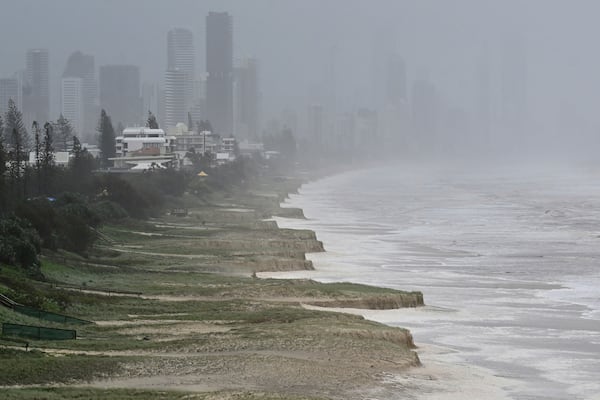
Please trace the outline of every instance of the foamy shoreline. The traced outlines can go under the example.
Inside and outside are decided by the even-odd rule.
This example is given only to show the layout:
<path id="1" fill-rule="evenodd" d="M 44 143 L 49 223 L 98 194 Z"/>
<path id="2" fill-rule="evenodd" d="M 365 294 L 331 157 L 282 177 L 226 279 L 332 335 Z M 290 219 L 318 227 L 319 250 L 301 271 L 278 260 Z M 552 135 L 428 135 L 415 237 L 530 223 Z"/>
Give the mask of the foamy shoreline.
<path id="1" fill-rule="evenodd" d="M 398 388 L 399 398 L 411 398 L 427 400 L 463 400 L 467 398 L 497 400 L 511 399 L 506 388 L 517 386 L 517 381 L 495 375 L 493 371 L 485 368 L 466 364 L 460 360 L 455 350 L 431 344 L 419 344 L 418 337 L 414 340 L 418 347 L 416 350 L 422 363 L 421 367 L 408 369 L 405 373 L 397 375 L 389 375 L 382 377 L 382 381 L 390 386 Z M 354 314 L 362 316 L 367 319 L 389 325 L 389 314 L 395 314 L 395 320 L 402 313 L 413 313 L 426 312 L 428 307 L 390 310 L 371 310 L 347 308 L 334 308 L 303 305 L 306 309 Z M 298 271 L 296 272 L 263 272 L 256 275 L 260 278 L 285 279 L 311 278 L 315 271 Z M 293 228 L 291 225 L 285 228 Z M 377 398 L 375 392 L 373 398 Z"/>
<path id="2" fill-rule="evenodd" d="M 415 341 L 418 347 L 417 352 L 422 363 L 421 367 L 411 369 L 402 374 L 381 377 L 386 386 L 397 387 L 399 397 L 404 399 L 407 395 L 411 398 L 427 400 L 463 400 L 467 398 L 498 400 L 510 399 L 507 388 L 518 385 L 517 381 L 495 375 L 493 371 L 485 368 L 464 363 L 457 355 L 455 350 L 446 347 L 430 344 L 420 344 L 418 336 Z M 363 316 L 366 319 L 392 326 L 389 321 L 397 320 L 400 313 L 413 313 L 425 312 L 428 308 L 385 310 L 372 310 L 345 308 L 334 308 L 303 305 L 308 309 L 347 313 Z M 260 278 L 287 279 L 299 279 L 297 278 L 320 280 L 314 275 L 318 275 L 319 267 L 315 264 L 315 271 L 260 272 L 256 275 Z M 278 217 L 274 218 L 280 228 L 286 228 L 293 229 L 298 228 L 293 219 Z M 340 282 L 343 281 L 343 271 L 339 270 Z M 387 318 L 390 313 L 394 313 L 394 318 Z M 377 393 L 373 393 L 373 398 L 378 398 Z M 427 297 L 424 292 L 425 302 Z"/>

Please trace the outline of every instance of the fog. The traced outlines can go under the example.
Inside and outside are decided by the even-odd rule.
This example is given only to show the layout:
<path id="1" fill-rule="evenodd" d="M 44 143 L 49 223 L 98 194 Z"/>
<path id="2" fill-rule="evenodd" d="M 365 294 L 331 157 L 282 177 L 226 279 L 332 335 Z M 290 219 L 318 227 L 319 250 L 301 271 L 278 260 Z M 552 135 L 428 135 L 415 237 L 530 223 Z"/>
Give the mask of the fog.
<path id="1" fill-rule="evenodd" d="M 0 77 L 7 77 L 24 67 L 26 50 L 30 48 L 47 48 L 50 56 L 51 119 L 59 114 L 59 80 L 69 54 L 77 50 L 95 56 L 96 68 L 108 64 L 133 64 L 141 67 L 142 81 L 162 83 L 166 62 L 166 36 L 169 29 L 183 27 L 193 31 L 197 74 L 205 70 L 205 17 L 209 11 L 227 11 L 233 18 L 234 58 L 255 57 L 260 65 L 261 132 L 297 121 L 294 134 L 299 137 L 310 136 L 307 109 L 312 104 L 322 104 L 325 113 L 324 132 L 340 132 L 342 116 L 364 108 L 377 112 L 378 137 L 401 136 L 399 147 L 416 152 L 443 153 L 451 149 L 458 154 L 489 153 L 503 155 L 515 153 L 590 159 L 598 151 L 600 127 L 600 52 L 595 48 L 600 29 L 597 23 L 600 7 L 597 1 L 528 0 L 524 1 L 463 0 L 411 1 L 389 0 L 304 0 L 176 1 L 122 0 L 83 1 L 77 0 L 2 0 L 3 22 L 0 26 Z M 395 56 L 404 61 L 406 68 L 406 90 L 400 101 L 390 107 L 388 61 Z M 416 109 L 418 82 L 428 83 L 422 114 Z M 419 127 L 419 119 L 430 121 Z"/>

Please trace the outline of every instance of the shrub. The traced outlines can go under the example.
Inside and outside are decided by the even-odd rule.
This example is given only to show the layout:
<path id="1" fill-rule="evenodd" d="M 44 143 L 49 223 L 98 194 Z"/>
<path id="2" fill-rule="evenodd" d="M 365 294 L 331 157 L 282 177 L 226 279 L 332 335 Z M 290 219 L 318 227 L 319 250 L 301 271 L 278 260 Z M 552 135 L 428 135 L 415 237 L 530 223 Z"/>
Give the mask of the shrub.
<path id="1" fill-rule="evenodd" d="M 41 240 L 37 233 L 26 220 L 21 219 L 15 216 L 0 219 L 0 262 L 38 271 L 40 265 L 38 256 L 41 250 Z"/>

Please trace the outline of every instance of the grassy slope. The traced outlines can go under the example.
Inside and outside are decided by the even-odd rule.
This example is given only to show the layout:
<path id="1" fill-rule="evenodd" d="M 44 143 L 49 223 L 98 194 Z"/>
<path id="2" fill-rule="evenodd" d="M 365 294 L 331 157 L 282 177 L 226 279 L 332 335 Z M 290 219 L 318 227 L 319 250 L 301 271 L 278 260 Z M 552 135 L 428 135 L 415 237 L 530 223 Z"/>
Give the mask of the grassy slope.
<path id="1" fill-rule="evenodd" d="M 412 340 L 406 331 L 367 321 L 355 316 L 308 310 L 301 307 L 300 302 L 340 305 L 375 299 L 420 296 L 387 289 L 346 283 L 323 284 L 307 280 L 290 281 L 254 279 L 248 276 L 251 271 L 269 268 L 265 255 L 278 259 L 290 259 L 317 243 L 312 232 L 275 229 L 272 224 L 261 222 L 258 218 L 276 213 L 282 196 L 238 195 L 216 198 L 208 205 L 186 197 L 193 214 L 186 218 L 162 217 L 149 223 L 137 222 L 105 227 L 102 232 L 111 240 L 102 244 L 88 261 L 70 254 L 50 254 L 44 260 L 42 272 L 51 284 L 33 281 L 14 268 L 0 267 L 0 292 L 16 295 L 24 288 L 36 295 L 35 300 L 54 311 L 62 305 L 66 314 L 105 323 L 77 328 L 79 339 L 75 341 L 41 342 L 32 341 L 32 345 L 49 353 L 4 350 L 1 354 L 0 385 L 81 382 L 109 375 L 118 375 L 125 364 L 134 370 L 148 361 L 160 371 L 173 360 L 163 354 L 178 353 L 219 354 L 223 352 L 258 351 L 299 351 L 348 353 L 348 360 L 370 354 L 374 357 L 392 354 L 411 359 Z M 153 392 L 151 397 L 135 391 L 120 392 L 62 388 L 44 390 L 44 396 L 63 396 L 70 398 L 162 398 L 172 395 Z M 0 309 L 0 321 L 39 325 L 35 319 Z M 66 287 L 143 293 L 144 297 L 107 295 L 92 292 L 67 290 Z M 6 391 L 14 398 L 35 398 L 36 389 Z M 114 249 L 131 249 L 164 254 L 158 255 L 118 252 Z M 199 257 L 193 259 L 170 257 L 183 252 Z M 261 187 L 263 191 L 281 191 L 281 187 Z M 274 398 L 248 394 L 238 398 Z M 81 354 L 56 354 L 66 350 Z M 93 353 L 98 351 L 113 355 L 109 357 Z M 252 213 L 239 212 L 243 209 L 254 209 Z M 194 365 L 203 362 L 194 359 Z"/>

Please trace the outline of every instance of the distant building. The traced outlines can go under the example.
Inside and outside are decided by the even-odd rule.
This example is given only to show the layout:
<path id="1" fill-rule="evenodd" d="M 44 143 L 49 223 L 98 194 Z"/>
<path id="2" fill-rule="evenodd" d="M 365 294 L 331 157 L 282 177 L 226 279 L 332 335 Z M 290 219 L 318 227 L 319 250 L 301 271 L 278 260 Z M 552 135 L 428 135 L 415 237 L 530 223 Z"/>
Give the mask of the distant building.
<path id="1" fill-rule="evenodd" d="M 195 76 L 195 52 L 192 32 L 186 29 L 176 28 L 169 31 L 167 37 L 167 69 L 165 73 L 164 92 L 164 126 L 168 129 L 173 127 L 180 122 L 187 122 L 187 116 L 192 104 L 193 83 Z"/>
<path id="2" fill-rule="evenodd" d="M 379 153 L 384 149 L 378 148 L 384 144 L 379 141 L 379 132 L 378 115 L 376 111 L 364 108 L 360 108 L 356 113 L 355 126 L 355 133 L 357 138 L 357 142 L 360 147 L 360 152 L 369 152 L 374 150 Z"/>
<path id="3" fill-rule="evenodd" d="M 32 49 L 27 51 L 26 56 L 26 62 L 25 79 L 23 91 L 23 113 L 26 126 L 31 126 L 32 121 L 37 121 L 42 124 L 49 120 L 50 99 L 49 90 L 49 57 L 47 49 Z"/>
<path id="4" fill-rule="evenodd" d="M 235 68 L 235 136 L 241 138 L 257 140 L 259 131 L 259 104 L 258 67 L 256 59 L 249 58 L 244 60 Z"/>
<path id="5" fill-rule="evenodd" d="M 15 78 L 6 78 L 0 79 L 0 114 L 3 118 L 8 109 L 8 103 L 11 98 L 14 101 L 18 109 L 22 111 L 22 87 L 18 78 L 14 77 Z"/>
<path id="6" fill-rule="evenodd" d="M 195 77 L 195 50 L 193 38 L 193 33 L 189 30 L 181 28 L 176 28 L 169 31 L 167 35 L 167 69 L 177 69 L 188 74 L 190 81 L 192 81 Z"/>
<path id="7" fill-rule="evenodd" d="M 61 167 L 67 167 L 69 163 L 71 156 L 69 152 L 65 151 L 53 152 L 54 158 L 54 165 Z M 33 166 L 36 165 L 36 152 L 29 152 L 29 156 L 28 161 L 29 165 Z"/>
<path id="8" fill-rule="evenodd" d="M 111 159 L 114 163 L 115 169 L 145 170 L 155 168 L 165 168 L 173 165 L 177 163 L 177 158 L 175 154 L 175 137 L 166 135 L 162 129 L 152 129 L 141 127 L 127 128 L 123 130 L 123 134 L 116 138 L 116 157 Z"/>
<path id="9" fill-rule="evenodd" d="M 191 82 L 188 74 L 184 71 L 177 69 L 168 69 L 165 73 L 164 100 L 165 114 L 164 125 L 167 130 L 174 127 L 181 122 L 187 122 L 191 96 Z"/>
<path id="10" fill-rule="evenodd" d="M 119 123 L 126 127 L 139 126 L 145 118 L 142 114 L 142 106 L 140 94 L 140 72 L 139 67 L 131 65 L 107 65 L 100 67 L 100 107 L 104 109 L 111 118 L 115 130 Z"/>
<path id="11" fill-rule="evenodd" d="M 438 104 L 436 91 L 434 85 L 427 80 L 421 79 L 414 82 L 412 90 L 412 119 L 416 142 L 420 150 L 426 150 L 437 146 L 436 142 L 438 118 Z"/>
<path id="12" fill-rule="evenodd" d="M 84 54 L 80 51 L 76 51 L 70 55 L 63 73 L 63 78 L 81 78 L 81 97 L 80 101 L 81 105 L 81 117 L 78 124 L 80 128 L 75 130 L 82 140 L 94 140 L 96 135 L 96 129 L 99 116 L 98 83 L 96 78 L 94 56 Z M 67 119 L 71 120 L 67 115 L 63 114 Z M 63 105 L 61 103 L 61 110 Z"/>
<path id="13" fill-rule="evenodd" d="M 233 28 L 232 17 L 227 13 L 210 12 L 206 18 L 206 69 L 208 74 L 207 83 L 207 116 L 217 134 L 229 135 L 233 133 Z"/>
<path id="14" fill-rule="evenodd" d="M 222 138 L 221 143 L 221 147 L 220 152 L 228 153 L 231 154 L 235 154 L 236 140 L 234 137 L 228 137 L 226 138 Z"/>
<path id="15" fill-rule="evenodd" d="M 406 79 L 406 66 L 402 57 L 397 54 L 393 54 L 388 59 L 386 75 L 386 103 L 389 105 L 398 105 L 406 101 L 407 96 Z"/>
<path id="16" fill-rule="evenodd" d="M 75 134 L 80 136 L 83 132 L 84 120 L 84 96 L 83 79 L 76 77 L 70 77 L 61 79 L 61 114 L 70 122 Z"/>
<path id="17" fill-rule="evenodd" d="M 321 146 L 324 140 L 323 136 L 324 132 L 324 111 L 323 106 L 316 104 L 309 106 L 308 110 L 307 129 L 307 133 L 306 138 L 310 149 L 320 149 Z"/>

